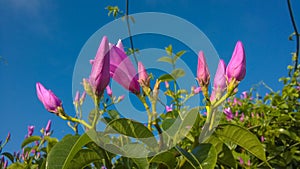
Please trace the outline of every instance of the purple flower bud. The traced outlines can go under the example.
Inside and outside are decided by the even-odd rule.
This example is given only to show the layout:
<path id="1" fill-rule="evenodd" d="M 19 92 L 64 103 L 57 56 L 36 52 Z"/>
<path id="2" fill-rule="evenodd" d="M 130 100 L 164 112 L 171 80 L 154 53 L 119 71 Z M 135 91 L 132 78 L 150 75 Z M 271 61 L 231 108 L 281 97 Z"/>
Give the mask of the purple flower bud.
<path id="1" fill-rule="evenodd" d="M 3 169 L 6 169 L 8 165 L 8 160 L 5 160 L 5 161 L 3 165 Z"/>
<path id="2" fill-rule="evenodd" d="M 138 70 L 139 80 L 138 80 L 141 86 L 149 87 L 150 85 L 150 78 L 149 78 L 145 68 L 143 64 L 141 63 L 143 62 L 138 62 Z"/>
<path id="3" fill-rule="evenodd" d="M 244 120 L 244 113 L 242 113 L 240 119 L 241 122 L 245 121 Z"/>
<path id="4" fill-rule="evenodd" d="M 108 41 L 106 36 L 105 35 L 102 39 L 94 60 L 92 65 L 92 69 L 89 78 L 89 82 L 93 90 L 93 93 L 97 95 L 97 96 L 101 95 L 104 90 L 108 84 L 110 80 L 109 68 L 110 64 L 109 47 Z"/>
<path id="5" fill-rule="evenodd" d="M 11 137 L 11 133 L 9 132 L 6 138 L 6 142 L 8 142 L 9 141 Z"/>
<path id="6" fill-rule="evenodd" d="M 236 45 L 231 59 L 227 67 L 226 71 L 226 75 L 227 77 L 229 82 L 231 82 L 232 78 L 235 78 L 235 80 L 240 81 L 245 77 L 246 71 L 246 61 L 244 49 L 242 42 L 238 41 Z"/>
<path id="7" fill-rule="evenodd" d="M 39 99 L 43 104 L 46 110 L 50 112 L 54 113 L 58 115 L 59 113 L 58 108 L 61 107 L 62 107 L 62 103 L 60 99 L 58 98 L 57 97 L 51 90 L 47 90 L 41 83 L 36 83 L 36 87 L 37 95 Z"/>
<path id="8" fill-rule="evenodd" d="M 207 63 L 206 64 L 206 59 L 205 59 L 203 51 L 200 51 L 198 55 L 198 59 L 197 74 L 197 79 L 201 87 L 202 86 L 208 86 L 210 79 L 210 75 Z"/>
<path id="9" fill-rule="evenodd" d="M 107 95 L 111 97 L 112 97 L 112 91 L 109 85 L 106 87 L 106 89 Z"/>
<path id="10" fill-rule="evenodd" d="M 170 87 L 168 81 L 165 81 L 165 87 L 168 89 Z"/>
<path id="11" fill-rule="evenodd" d="M 239 158 L 239 162 L 242 166 L 244 164 L 244 160 L 240 157 Z"/>
<path id="12" fill-rule="evenodd" d="M 81 92 L 77 91 L 74 99 L 74 103 L 78 103 L 80 98 L 80 93 Z"/>
<path id="13" fill-rule="evenodd" d="M 111 44 L 110 55 L 110 74 L 112 78 L 126 89 L 133 93 L 137 95 L 140 94 L 140 85 L 139 85 L 136 71 L 132 63 L 129 58 L 124 51 L 124 50 L 121 46 L 121 41 L 119 41 L 117 46 L 115 46 Z M 119 46 L 120 48 L 117 47 Z"/>
<path id="14" fill-rule="evenodd" d="M 225 76 L 226 66 L 225 62 L 221 59 L 219 62 L 218 66 L 214 79 L 214 90 L 218 91 L 216 92 L 220 92 L 222 93 L 226 87 L 226 78 Z"/>
<path id="15" fill-rule="evenodd" d="M 80 103 L 81 105 L 84 101 L 86 97 L 86 92 L 84 91 L 81 96 L 80 99 Z"/>
<path id="16" fill-rule="evenodd" d="M 260 136 L 262 137 L 260 138 L 261 142 L 264 142 L 265 140 L 264 136 Z"/>
<path id="17" fill-rule="evenodd" d="M 196 94 L 200 93 L 202 89 L 200 88 L 202 87 L 196 87 L 195 89 L 194 87 L 193 93 Z"/>
<path id="18" fill-rule="evenodd" d="M 224 114 L 226 115 L 226 119 L 229 121 L 233 119 L 233 117 L 234 117 L 230 108 L 229 106 L 228 108 L 224 109 Z"/>
<path id="19" fill-rule="evenodd" d="M 52 124 L 51 120 L 48 120 L 48 122 L 45 129 L 45 134 L 48 135 L 50 134 L 51 128 L 51 122 Z"/>
<path id="20" fill-rule="evenodd" d="M 31 125 L 32 126 L 28 126 L 28 130 L 27 137 L 33 136 L 32 135 L 34 131 L 35 126 Z"/>
<path id="21" fill-rule="evenodd" d="M 244 99 L 248 98 L 248 94 L 247 91 L 244 91 L 243 93 L 242 91 L 241 98 Z"/>
<path id="22" fill-rule="evenodd" d="M 173 110 L 173 107 L 172 103 L 169 107 L 167 104 L 166 108 L 166 112 L 169 112 Z"/>
<path id="23" fill-rule="evenodd" d="M 250 166 L 251 166 L 251 163 L 250 158 L 247 162 L 247 165 Z"/>

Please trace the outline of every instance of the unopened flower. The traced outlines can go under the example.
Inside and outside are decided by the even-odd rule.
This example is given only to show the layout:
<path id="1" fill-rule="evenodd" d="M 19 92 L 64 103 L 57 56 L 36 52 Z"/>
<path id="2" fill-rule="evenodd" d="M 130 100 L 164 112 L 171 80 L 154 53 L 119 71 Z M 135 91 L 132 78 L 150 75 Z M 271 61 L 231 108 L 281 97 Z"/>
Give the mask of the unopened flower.
<path id="1" fill-rule="evenodd" d="M 111 43 L 110 54 L 110 76 L 117 82 L 126 89 L 133 93 L 137 95 L 140 94 L 140 85 L 139 85 L 136 71 L 131 61 L 122 48 L 122 43 L 119 39 L 118 45 L 116 46 L 112 44 Z"/>
<path id="2" fill-rule="evenodd" d="M 109 85 L 106 87 L 106 92 L 108 96 L 112 97 L 112 91 Z"/>
<path id="3" fill-rule="evenodd" d="M 170 106 L 166 105 L 166 112 L 169 112 L 173 110 L 173 105 L 171 104 Z"/>
<path id="4" fill-rule="evenodd" d="M 48 122 L 45 128 L 45 135 L 50 135 L 51 127 L 51 122 L 52 124 L 51 120 L 48 120 Z"/>
<path id="5" fill-rule="evenodd" d="M 264 136 L 260 136 L 262 137 L 260 138 L 261 142 L 264 142 L 265 140 Z"/>
<path id="6" fill-rule="evenodd" d="M 11 133 L 9 132 L 6 138 L 6 142 L 8 142 L 9 141 L 11 137 Z M 1 145 L 1 144 L 0 143 L 0 145 Z"/>
<path id="7" fill-rule="evenodd" d="M 244 164 L 244 160 L 240 157 L 239 158 L 239 162 L 242 166 Z"/>
<path id="8" fill-rule="evenodd" d="M 245 121 L 244 120 L 244 113 L 242 113 L 240 119 L 241 122 Z"/>
<path id="9" fill-rule="evenodd" d="M 224 114 L 226 115 L 226 119 L 229 121 L 233 119 L 233 117 L 234 117 L 230 108 L 229 106 L 228 108 L 224 109 Z"/>
<path id="10" fill-rule="evenodd" d="M 238 41 L 236 45 L 230 61 L 226 69 L 226 75 L 228 79 L 228 82 L 231 82 L 233 78 L 238 81 L 242 81 L 245 76 L 246 72 L 246 61 L 244 49 L 242 42 Z"/>
<path id="11" fill-rule="evenodd" d="M 58 115 L 61 111 L 62 107 L 62 103 L 60 99 L 50 90 L 48 90 L 40 83 L 36 83 L 36 87 L 37 95 L 39 99 L 43 104 L 46 110 L 48 110 L 50 112 L 54 113 Z"/>
<path id="12" fill-rule="evenodd" d="M 92 69 L 89 78 L 89 83 L 93 90 L 93 93 L 97 96 L 101 95 L 108 84 L 110 80 L 110 76 L 109 71 L 110 64 L 109 45 L 108 40 L 106 36 L 105 35 L 102 39 L 94 60 L 92 63 Z"/>
<path id="13" fill-rule="evenodd" d="M 143 64 L 141 63 L 143 62 L 138 62 L 138 73 L 139 79 L 138 81 L 142 87 L 149 87 L 150 85 L 150 76 L 149 78 L 146 70 Z"/>
<path id="14" fill-rule="evenodd" d="M 198 59 L 197 74 L 197 79 L 201 87 L 203 86 L 207 86 L 209 83 L 210 79 L 210 75 L 207 63 L 206 62 L 206 61 L 203 51 L 200 51 L 198 55 Z"/>
<path id="15" fill-rule="evenodd" d="M 32 135 L 34 131 L 35 126 L 31 125 L 32 126 L 28 126 L 28 130 L 27 137 L 33 136 Z"/>
<path id="16" fill-rule="evenodd" d="M 165 81 L 165 86 L 168 90 L 170 86 L 169 85 L 168 81 Z"/>
<path id="17" fill-rule="evenodd" d="M 244 91 L 243 93 L 242 91 L 241 98 L 244 99 L 248 98 L 248 94 L 247 91 Z"/>
<path id="18" fill-rule="evenodd" d="M 194 87 L 193 93 L 196 94 L 200 93 L 202 89 L 200 88 L 202 87 L 196 87 L 195 89 Z"/>
<path id="19" fill-rule="evenodd" d="M 225 62 L 221 59 L 219 62 L 218 66 L 214 79 L 214 90 L 216 90 L 216 92 L 220 92 L 222 93 L 226 87 L 226 78 L 225 76 L 226 66 Z"/>

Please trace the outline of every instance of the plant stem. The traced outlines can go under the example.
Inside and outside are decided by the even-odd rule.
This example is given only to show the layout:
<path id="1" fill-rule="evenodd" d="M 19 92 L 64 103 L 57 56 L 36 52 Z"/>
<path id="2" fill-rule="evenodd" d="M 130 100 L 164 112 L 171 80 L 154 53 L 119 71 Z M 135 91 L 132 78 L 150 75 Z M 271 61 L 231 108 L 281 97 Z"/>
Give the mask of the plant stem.
<path id="1" fill-rule="evenodd" d="M 148 118 L 148 128 L 151 132 L 152 130 L 151 125 L 152 121 L 152 117 L 149 106 L 148 105 L 146 101 L 144 96 L 140 95 L 138 95 L 138 97 L 142 103 L 145 108 L 147 112 Z"/>
<path id="2" fill-rule="evenodd" d="M 293 13 L 291 5 L 290 0 L 287 0 L 288 7 L 290 16 L 291 17 L 291 21 L 293 26 L 296 38 L 296 53 L 295 64 L 294 71 L 296 71 L 298 66 L 298 62 L 299 48 L 299 35 L 296 24 Z"/>
<path id="3" fill-rule="evenodd" d="M 133 56 L 136 63 L 136 65 L 138 65 L 138 61 L 135 54 L 135 51 L 133 43 L 133 39 L 131 33 L 130 25 L 129 20 L 129 0 L 126 0 L 126 7 L 125 18 L 128 31 L 129 38 L 130 40 L 130 44 L 132 51 Z"/>

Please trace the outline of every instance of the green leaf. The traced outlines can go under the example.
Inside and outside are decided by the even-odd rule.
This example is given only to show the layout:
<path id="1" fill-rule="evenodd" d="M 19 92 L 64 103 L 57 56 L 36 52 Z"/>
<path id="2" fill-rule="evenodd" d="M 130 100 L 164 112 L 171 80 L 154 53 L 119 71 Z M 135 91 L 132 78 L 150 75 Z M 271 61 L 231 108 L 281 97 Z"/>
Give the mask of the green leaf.
<path id="1" fill-rule="evenodd" d="M 6 157 L 13 163 L 14 161 L 14 157 L 11 153 L 7 152 L 4 152 L 0 154 Z"/>
<path id="2" fill-rule="evenodd" d="M 202 167 L 200 162 L 198 160 L 193 154 L 186 151 L 178 146 L 175 146 L 176 150 L 188 161 L 190 165 L 192 165 L 193 168 L 202 168 L 200 169 L 204 168 Z"/>
<path id="3" fill-rule="evenodd" d="M 25 164 L 17 162 L 12 164 L 7 168 L 10 169 L 26 169 L 27 168 Z"/>
<path id="4" fill-rule="evenodd" d="M 175 80 L 172 75 L 168 74 L 163 74 L 165 75 L 161 75 L 158 79 L 158 80 L 165 81 L 171 81 Z"/>
<path id="5" fill-rule="evenodd" d="M 112 120 L 113 118 L 113 120 L 116 119 L 120 118 L 120 114 L 115 110 L 108 110 L 108 113 Z"/>
<path id="6" fill-rule="evenodd" d="M 121 119 L 116 119 L 114 120 L 109 123 L 108 124 L 105 130 L 105 133 L 117 133 L 121 134 L 138 139 L 139 140 L 140 140 L 146 144 L 151 147 L 155 147 L 157 146 L 157 142 L 152 132 L 146 127 L 141 123 L 134 121 L 130 119 L 124 118 L 119 118 Z"/>
<path id="7" fill-rule="evenodd" d="M 228 140 L 240 146 L 251 153 L 252 154 L 263 161 L 267 164 L 269 165 L 266 160 L 266 157 L 265 152 L 263 146 L 255 135 L 248 130 L 240 126 L 231 124 L 221 124 L 223 125 L 219 125 L 216 131 L 217 136 L 223 139 Z"/>
<path id="8" fill-rule="evenodd" d="M 175 69 L 174 69 L 171 74 L 174 78 L 175 79 L 177 79 L 184 76 L 185 75 L 185 71 L 183 69 L 179 68 Z"/>
<path id="9" fill-rule="evenodd" d="M 199 145 L 192 150 L 192 154 L 194 154 L 194 155 L 201 164 L 202 168 L 207 169 L 214 169 L 217 161 L 217 152 L 213 145 L 211 144 L 205 143 L 203 143 Z"/>
<path id="10" fill-rule="evenodd" d="M 165 152 L 161 153 L 156 155 L 149 160 L 149 163 L 154 163 L 163 164 L 169 168 L 167 169 L 172 169 L 176 167 L 174 166 L 176 161 L 176 159 L 173 153 L 168 151 Z"/>
<path id="11" fill-rule="evenodd" d="M 166 62 L 172 64 L 173 64 L 173 62 L 172 58 L 165 56 L 164 56 L 160 58 L 156 61 L 162 62 Z"/>
<path id="12" fill-rule="evenodd" d="M 179 58 L 184 54 L 187 52 L 184 50 L 182 50 L 180 51 L 175 54 L 174 61 L 176 62 L 178 58 Z"/>
<path id="13" fill-rule="evenodd" d="M 171 43 L 168 47 L 165 47 L 165 49 L 168 55 L 171 56 L 172 56 L 173 51 Z"/>
<path id="14" fill-rule="evenodd" d="M 60 142 L 56 143 L 48 155 L 47 160 L 47 168 L 52 169 L 67 169 L 70 165 L 72 160 L 78 151 L 82 149 L 83 146 L 93 141 L 89 137 L 86 133 L 81 136 L 77 135 L 74 136 L 70 135 L 65 136 Z"/>
<path id="15" fill-rule="evenodd" d="M 21 147 L 22 148 L 23 148 L 27 145 L 31 143 L 36 141 L 40 141 L 42 138 L 39 136 L 31 136 L 27 138 L 22 142 Z"/>
<path id="16" fill-rule="evenodd" d="M 57 138 L 52 138 L 48 136 L 45 136 L 44 139 L 48 142 L 47 149 L 47 153 L 49 153 L 53 146 L 58 142 L 59 142 Z"/>
<path id="17" fill-rule="evenodd" d="M 228 166 L 232 168 L 236 168 L 236 161 L 232 153 L 225 143 L 224 143 L 218 138 L 214 135 L 212 135 L 204 142 L 210 143 L 214 146 L 217 152 L 218 156 L 218 162 L 221 164 Z"/>
<path id="18" fill-rule="evenodd" d="M 72 166 L 72 169 L 81 169 L 90 164 L 97 161 L 103 161 L 101 160 L 105 157 L 102 156 L 98 156 L 100 155 L 98 154 L 92 150 L 88 149 L 81 149 L 75 156 L 71 162 Z"/>

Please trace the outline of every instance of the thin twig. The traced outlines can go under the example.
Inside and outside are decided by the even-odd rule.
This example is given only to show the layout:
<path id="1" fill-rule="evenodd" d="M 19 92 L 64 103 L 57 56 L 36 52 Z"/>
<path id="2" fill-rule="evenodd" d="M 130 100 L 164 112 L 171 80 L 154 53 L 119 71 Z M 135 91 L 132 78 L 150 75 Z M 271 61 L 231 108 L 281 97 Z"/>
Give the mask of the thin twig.
<path id="1" fill-rule="evenodd" d="M 291 5 L 290 0 L 287 0 L 289 12 L 291 19 L 291 20 L 294 30 L 296 38 L 296 53 L 295 64 L 294 71 L 296 71 L 298 66 L 298 62 L 299 48 L 299 35 L 296 24 L 293 13 Z"/>
<path id="2" fill-rule="evenodd" d="M 136 63 L 136 65 L 138 65 L 138 61 L 135 54 L 135 51 L 133 43 L 133 39 L 131 33 L 130 25 L 129 20 L 129 0 L 126 0 L 126 8 L 125 17 L 128 30 L 129 37 L 130 41 L 130 44 L 132 51 L 133 56 Z"/>

